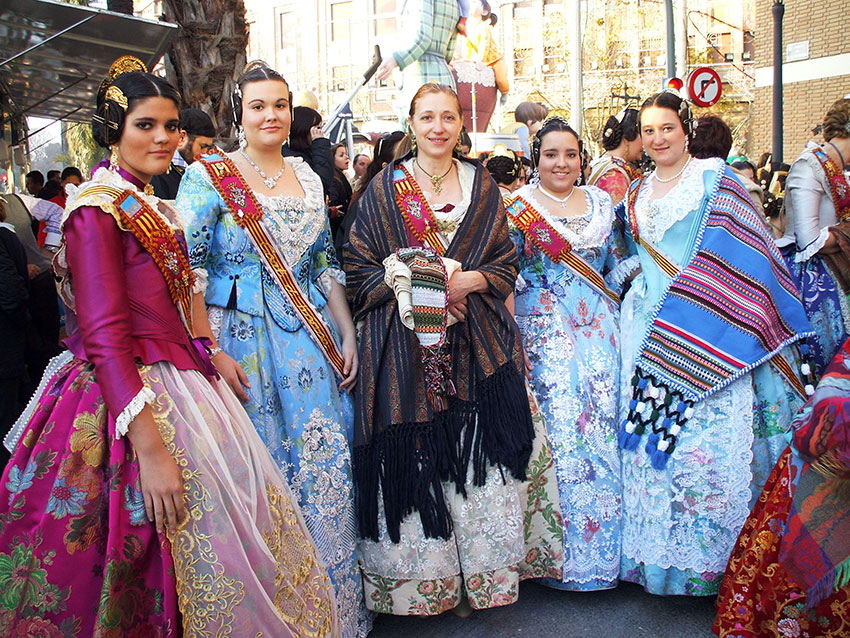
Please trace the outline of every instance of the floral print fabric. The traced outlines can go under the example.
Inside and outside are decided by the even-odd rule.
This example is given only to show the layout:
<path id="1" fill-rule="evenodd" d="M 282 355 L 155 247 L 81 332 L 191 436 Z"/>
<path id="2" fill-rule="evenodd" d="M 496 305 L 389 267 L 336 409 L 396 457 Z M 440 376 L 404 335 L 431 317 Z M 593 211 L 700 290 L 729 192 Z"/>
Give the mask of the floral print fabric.
<path id="1" fill-rule="evenodd" d="M 401 541 L 394 545 L 388 537 L 383 511 L 379 511 L 380 541 L 360 540 L 360 558 L 368 607 L 376 612 L 400 615 L 435 615 L 456 607 L 465 596 L 474 610 L 513 604 L 518 599 L 518 585 L 521 579 L 540 577 L 560 578 L 563 561 L 563 532 L 557 497 L 555 473 L 542 415 L 529 391 L 529 397 L 536 434 L 526 482 L 519 482 L 501 474 L 497 468 L 490 468 L 485 486 L 474 487 L 470 478 L 467 482 L 467 499 L 457 493 L 453 484 L 445 483 L 443 489 L 452 517 L 454 532 L 450 539 L 426 538 L 416 513 L 407 517 L 401 524 Z"/>
<path id="2" fill-rule="evenodd" d="M 209 310 L 211 326 L 223 350 L 237 361 L 249 378 L 249 402 L 244 406 L 258 434 L 288 479 L 311 534 L 334 584 L 343 638 L 365 636 L 371 628 L 371 617 L 365 607 L 356 556 L 356 535 L 350 448 L 353 413 L 349 396 L 338 391 L 335 374 L 266 269 L 262 267 L 259 312 L 213 297 Z M 307 197 L 258 197 L 265 213 L 264 223 L 280 246 L 303 291 L 330 326 L 336 327 L 326 301 L 331 281 L 341 277 L 323 207 L 318 209 L 314 192 L 318 179 L 302 163 L 293 164 Z M 177 201 L 184 221 L 192 268 L 208 270 L 211 290 L 224 284 L 238 295 L 240 273 L 254 268 L 259 259 L 241 228 L 237 226 L 204 173 L 183 184 Z M 309 232 L 313 242 L 304 246 L 304 235 Z"/>
<path id="3" fill-rule="evenodd" d="M 532 368 L 531 386 L 543 414 L 556 468 L 564 533 L 564 571 L 550 585 L 569 590 L 591 590 L 614 587 L 619 575 L 621 504 L 620 457 L 616 438 L 619 383 L 619 313 L 612 303 L 562 264 L 551 260 L 515 227 L 510 232 L 519 252 L 520 276 L 524 282 L 515 295 L 515 315 Z M 572 243 L 577 253 L 603 275 L 616 269 L 626 254 L 620 233 L 612 232 L 614 218 L 610 198 L 600 190 L 592 187 L 585 190 L 589 204 L 582 230 L 576 233 L 556 218 L 548 221 Z M 529 186 L 518 192 L 543 215 L 545 210 L 534 197 L 535 189 Z"/>
<path id="4" fill-rule="evenodd" d="M 210 382 L 197 371 L 180 371 L 165 362 L 138 368 L 143 382 L 157 396 L 151 408 L 167 450 L 175 459 L 184 477 L 184 503 L 189 515 L 173 537 L 158 536 L 145 514 L 137 461 L 127 437 L 115 438 L 114 421 L 108 414 L 91 364 L 75 359 L 56 374 L 46 388 L 3 479 L 0 494 L 0 581 L 7 584 L 0 602 L 0 634 L 90 637 L 252 635 L 258 631 L 279 636 L 324 635 L 335 631 L 335 611 L 331 585 L 283 478 L 264 449 L 233 393 L 220 381 Z"/>

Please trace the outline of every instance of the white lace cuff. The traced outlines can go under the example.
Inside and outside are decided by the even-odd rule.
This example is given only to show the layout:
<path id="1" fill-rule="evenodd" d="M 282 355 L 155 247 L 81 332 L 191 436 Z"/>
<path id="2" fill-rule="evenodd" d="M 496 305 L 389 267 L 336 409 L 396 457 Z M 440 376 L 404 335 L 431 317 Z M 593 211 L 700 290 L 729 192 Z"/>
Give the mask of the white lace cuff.
<path id="1" fill-rule="evenodd" d="M 326 296 L 330 296 L 332 288 L 332 284 L 335 282 L 344 287 L 346 284 L 345 275 L 341 270 L 334 268 L 326 268 L 319 276 L 318 280 Z"/>
<path id="2" fill-rule="evenodd" d="M 639 255 L 633 255 L 628 258 L 617 265 L 606 277 L 608 283 L 618 289 L 622 287 L 627 278 L 639 269 L 641 265 Z"/>
<path id="3" fill-rule="evenodd" d="M 208 285 L 208 274 L 207 269 L 201 268 L 192 269 L 196 279 L 192 290 L 193 294 L 204 294 Z"/>
<path id="4" fill-rule="evenodd" d="M 808 261 L 822 249 L 830 237 L 830 231 L 828 227 L 821 229 L 817 238 L 808 245 L 801 251 L 798 252 L 795 257 L 795 262 L 799 263 Z"/>
<path id="5" fill-rule="evenodd" d="M 156 396 L 152 390 L 145 385 L 134 398 L 125 407 L 121 412 L 116 419 L 116 438 L 119 438 L 127 434 L 130 425 L 143 409 L 147 405 L 151 404 L 155 401 Z"/>
<path id="6" fill-rule="evenodd" d="M 518 273 L 514 289 L 516 293 L 520 293 L 524 292 L 528 285 L 520 273 L 519 275 Z"/>

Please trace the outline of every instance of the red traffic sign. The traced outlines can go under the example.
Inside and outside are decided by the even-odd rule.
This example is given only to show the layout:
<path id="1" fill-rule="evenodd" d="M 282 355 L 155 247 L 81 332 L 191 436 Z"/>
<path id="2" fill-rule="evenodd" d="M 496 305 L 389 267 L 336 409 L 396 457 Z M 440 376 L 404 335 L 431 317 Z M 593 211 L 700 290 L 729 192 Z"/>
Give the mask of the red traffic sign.
<path id="1" fill-rule="evenodd" d="M 721 95 L 722 89 L 722 83 L 719 75 L 713 68 L 707 67 L 700 67 L 691 72 L 688 78 L 688 91 L 691 101 L 695 104 L 701 107 L 710 107 L 717 103 Z"/>

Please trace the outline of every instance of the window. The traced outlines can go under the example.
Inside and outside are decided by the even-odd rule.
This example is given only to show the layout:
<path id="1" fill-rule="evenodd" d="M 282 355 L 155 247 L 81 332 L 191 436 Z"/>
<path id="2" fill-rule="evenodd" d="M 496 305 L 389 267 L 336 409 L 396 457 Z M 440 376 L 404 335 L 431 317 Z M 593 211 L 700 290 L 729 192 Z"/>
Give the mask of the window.
<path id="1" fill-rule="evenodd" d="M 280 51 L 278 59 L 282 69 L 293 68 L 297 66 L 297 46 L 298 20 L 296 12 L 292 11 L 287 11 L 279 14 L 279 47 Z"/>
<path id="2" fill-rule="evenodd" d="M 341 41 L 349 39 L 349 30 L 352 13 L 352 1 L 340 2 L 331 5 L 331 21 L 332 31 L 331 35 L 333 41 Z"/>
<path id="3" fill-rule="evenodd" d="M 378 36 L 385 36 L 394 34 L 397 30 L 396 15 L 396 0 L 372 0 L 372 7 L 374 20 L 373 35 Z"/>

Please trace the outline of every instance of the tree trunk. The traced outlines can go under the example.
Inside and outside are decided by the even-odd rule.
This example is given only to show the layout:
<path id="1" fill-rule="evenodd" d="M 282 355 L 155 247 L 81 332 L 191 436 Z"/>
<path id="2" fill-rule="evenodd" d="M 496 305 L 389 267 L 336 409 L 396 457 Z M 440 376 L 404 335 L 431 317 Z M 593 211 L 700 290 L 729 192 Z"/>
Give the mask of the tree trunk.
<path id="1" fill-rule="evenodd" d="M 107 10 L 118 13 L 133 15 L 133 0 L 107 0 Z"/>
<path id="2" fill-rule="evenodd" d="M 174 39 L 166 61 L 167 73 L 181 92 L 186 107 L 200 108 L 212 117 L 219 135 L 226 136 L 231 135 L 232 119 L 230 96 L 234 89 L 236 80 L 246 63 L 246 52 L 248 37 L 243 0 L 163 0 L 163 16 L 166 21 L 176 23 L 180 26 L 180 31 Z"/>

